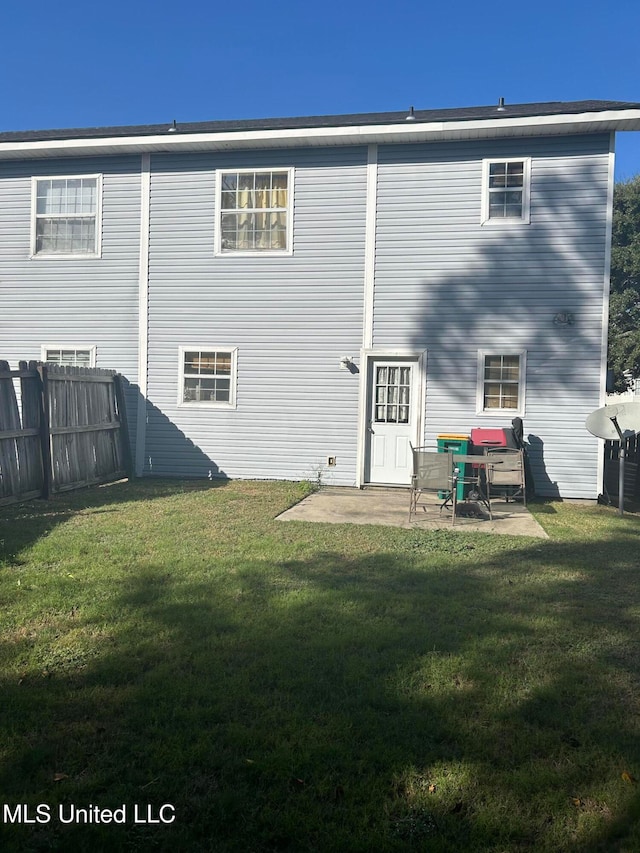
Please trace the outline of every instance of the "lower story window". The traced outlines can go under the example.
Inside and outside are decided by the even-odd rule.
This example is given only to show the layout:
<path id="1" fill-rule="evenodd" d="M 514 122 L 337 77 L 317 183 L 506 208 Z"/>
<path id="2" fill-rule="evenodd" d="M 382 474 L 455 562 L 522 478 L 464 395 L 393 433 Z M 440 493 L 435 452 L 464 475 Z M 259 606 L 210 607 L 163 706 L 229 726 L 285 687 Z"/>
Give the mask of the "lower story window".
<path id="1" fill-rule="evenodd" d="M 43 346 L 41 359 L 45 362 L 64 366 L 87 367 L 95 367 L 95 346 Z"/>
<path id="2" fill-rule="evenodd" d="M 524 406 L 525 352 L 497 354 L 482 352 L 479 359 L 478 411 L 488 413 L 502 413 L 521 414 Z"/>
<path id="3" fill-rule="evenodd" d="M 201 405 L 235 407 L 236 368 L 236 359 L 237 349 L 218 350 L 183 347 L 180 350 L 180 395 L 179 404 L 184 405 Z"/>

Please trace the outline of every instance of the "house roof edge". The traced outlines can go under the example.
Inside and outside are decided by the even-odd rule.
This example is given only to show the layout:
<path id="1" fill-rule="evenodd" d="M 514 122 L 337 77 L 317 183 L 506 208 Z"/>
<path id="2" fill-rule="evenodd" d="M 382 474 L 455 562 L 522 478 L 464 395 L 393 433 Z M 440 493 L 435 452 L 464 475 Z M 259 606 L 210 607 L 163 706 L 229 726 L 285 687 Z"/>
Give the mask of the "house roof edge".
<path id="1" fill-rule="evenodd" d="M 371 113 L 354 115 L 177 124 L 0 133 L 0 159 L 185 150 L 196 151 L 241 148 L 262 148 L 310 145 L 316 146 L 429 141 L 536 135 L 588 133 L 624 130 L 640 130 L 640 103 L 611 101 L 582 101 L 539 104 L 505 105 L 504 110 L 492 107 L 420 111 L 401 113 Z"/>

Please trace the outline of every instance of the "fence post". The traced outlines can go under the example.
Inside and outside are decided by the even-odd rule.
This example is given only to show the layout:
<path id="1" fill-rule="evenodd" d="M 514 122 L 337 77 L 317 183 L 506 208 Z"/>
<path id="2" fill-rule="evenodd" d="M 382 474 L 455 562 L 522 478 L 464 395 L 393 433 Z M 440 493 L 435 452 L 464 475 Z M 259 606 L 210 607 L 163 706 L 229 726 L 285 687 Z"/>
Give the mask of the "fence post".
<path id="1" fill-rule="evenodd" d="M 14 386 L 8 361 L 0 360 L 0 371 L 4 374 L 0 381 L 0 430 L 7 431 L 16 431 L 20 429 L 21 425 Z M 0 442 L 0 466 L 6 486 L 7 495 L 13 495 L 20 494 L 21 485 L 18 461 L 18 443 L 14 437 L 8 440 L 9 443 Z"/>
<path id="2" fill-rule="evenodd" d="M 42 363 L 37 366 L 37 371 L 40 378 L 40 398 L 41 406 L 40 429 L 40 438 L 42 450 L 43 474 L 43 492 L 42 497 L 48 500 L 50 493 L 53 473 L 51 469 L 51 454 L 49 421 L 47 367 L 46 363 Z"/>
<path id="3" fill-rule="evenodd" d="M 122 375 L 118 373 L 113 376 L 114 389 L 118 411 L 118 415 L 121 425 L 119 430 L 124 464 L 128 478 L 131 479 L 133 474 L 131 452 L 125 400 L 122 382 Z"/>
<path id="4" fill-rule="evenodd" d="M 37 371 L 38 364 L 34 359 L 28 362 L 21 360 L 18 365 L 21 372 L 33 374 L 29 376 L 22 376 L 20 380 L 21 392 L 22 423 L 23 429 L 38 429 L 38 436 L 22 439 L 22 455 L 26 476 L 26 481 L 29 485 L 29 492 L 36 486 L 40 491 L 41 498 L 44 479 L 40 435 L 41 407 L 41 381 Z"/>

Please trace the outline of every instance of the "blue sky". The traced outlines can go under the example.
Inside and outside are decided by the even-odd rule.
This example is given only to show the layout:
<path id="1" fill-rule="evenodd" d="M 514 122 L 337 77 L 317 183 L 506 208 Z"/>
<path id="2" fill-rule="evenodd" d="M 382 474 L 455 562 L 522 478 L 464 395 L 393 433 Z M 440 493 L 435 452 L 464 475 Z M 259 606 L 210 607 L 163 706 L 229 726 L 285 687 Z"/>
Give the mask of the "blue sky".
<path id="1" fill-rule="evenodd" d="M 497 103 L 499 96 L 513 103 L 598 99 L 640 102 L 640 4 L 635 0 L 614 0 L 596 5 L 574 0 L 539 0 L 535 3 L 405 0 L 376 4 L 369 0 L 327 0 L 323 2 L 196 0 L 168 3 L 164 0 L 111 0 L 104 2 L 32 0 L 28 3 L 10 2 L 3 14 L 0 72 L 0 130 L 12 130 L 109 125 L 320 114 L 456 107 Z M 621 180 L 640 173 L 640 132 L 618 134 L 616 176 Z"/>

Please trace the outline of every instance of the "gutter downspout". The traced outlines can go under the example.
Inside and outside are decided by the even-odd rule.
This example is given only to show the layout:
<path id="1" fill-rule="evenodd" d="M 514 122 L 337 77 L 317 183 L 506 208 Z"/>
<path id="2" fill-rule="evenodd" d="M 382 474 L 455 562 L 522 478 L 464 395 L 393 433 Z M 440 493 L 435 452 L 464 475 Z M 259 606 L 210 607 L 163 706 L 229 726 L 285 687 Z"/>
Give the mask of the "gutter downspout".
<path id="1" fill-rule="evenodd" d="M 365 233 L 364 281 L 363 306 L 363 333 L 360 363 L 359 410 L 359 420 L 356 467 L 356 486 L 361 488 L 365 480 L 365 456 L 367 441 L 367 392 L 368 358 L 367 353 L 373 345 L 376 229 L 377 217 L 378 146 L 377 144 L 369 144 L 367 154 L 366 214 Z"/>
<path id="2" fill-rule="evenodd" d="M 150 219 L 150 153 L 144 153 L 141 157 L 141 198 L 140 221 L 140 245 L 138 291 L 138 391 L 135 454 L 135 475 L 141 477 L 144 469 L 146 441 L 148 366 L 148 318 L 149 296 L 149 241 Z"/>
<path id="3" fill-rule="evenodd" d="M 599 402 L 600 408 L 606 404 L 606 388 L 607 366 L 609 310 L 610 290 L 610 273 L 612 246 L 612 238 L 615 154 L 615 132 L 610 132 L 609 150 L 607 199 L 605 227 L 605 248 L 604 263 L 602 325 L 600 381 L 600 397 Z M 598 494 L 602 491 L 604 480 L 604 442 L 599 441 L 597 462 Z"/>

